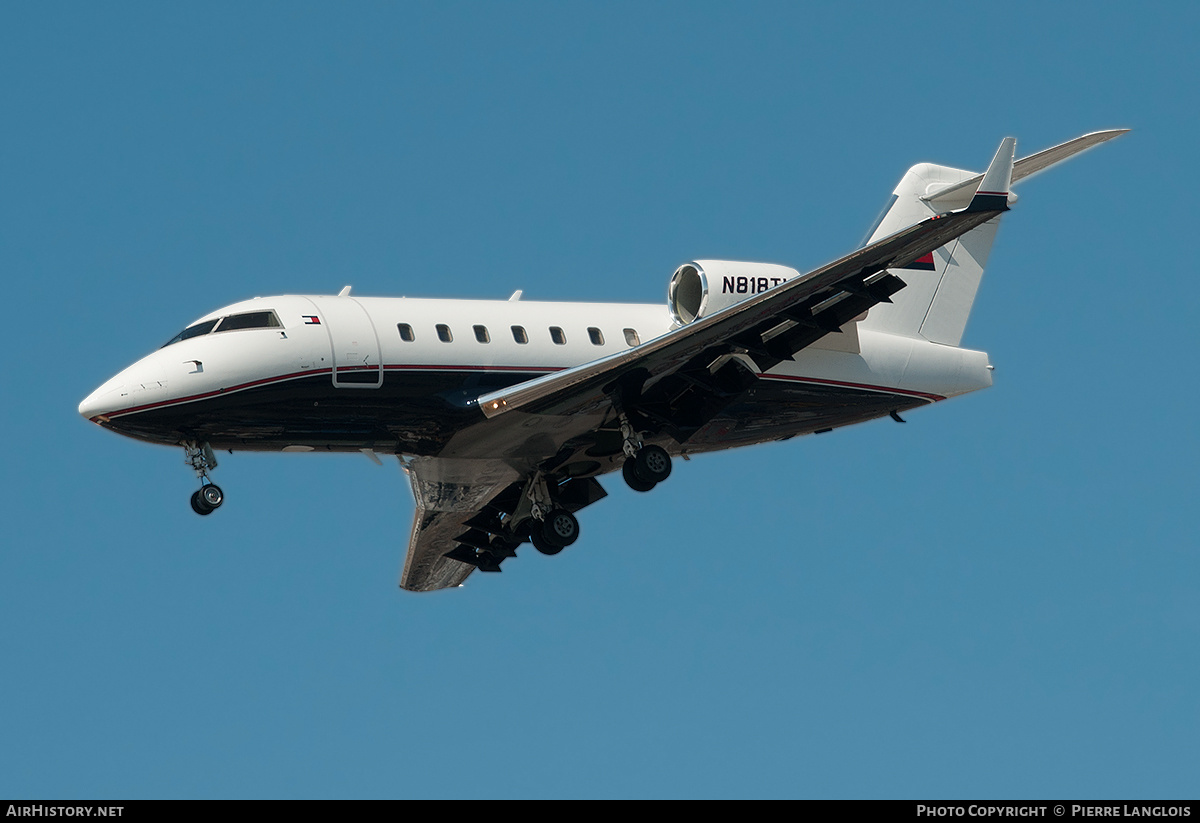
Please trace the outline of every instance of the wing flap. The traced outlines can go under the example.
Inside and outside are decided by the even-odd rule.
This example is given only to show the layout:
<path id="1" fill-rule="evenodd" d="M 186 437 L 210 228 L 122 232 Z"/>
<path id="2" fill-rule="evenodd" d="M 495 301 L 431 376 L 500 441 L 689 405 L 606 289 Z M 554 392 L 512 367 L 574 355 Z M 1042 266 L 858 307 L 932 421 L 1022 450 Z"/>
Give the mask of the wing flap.
<path id="1" fill-rule="evenodd" d="M 408 474 L 416 503 L 416 509 L 399 586 L 409 591 L 430 591 L 460 586 L 473 571 L 498 572 L 504 559 L 516 556 L 515 548 L 523 538 L 514 537 L 506 520 L 518 507 L 528 477 L 517 471 L 506 461 L 489 459 L 453 459 L 421 457 L 403 463 Z M 605 497 L 605 491 L 593 477 L 572 479 L 556 487 L 556 503 L 573 513 Z"/>
<path id="2" fill-rule="evenodd" d="M 403 464 L 408 473 L 416 507 L 399 587 L 413 591 L 429 591 L 461 585 L 478 566 L 459 558 L 470 557 L 458 549 L 465 547 L 474 553 L 476 540 L 470 539 L 478 530 L 475 526 L 489 515 L 488 506 L 521 479 L 521 475 L 502 461 L 483 459 L 448 460 L 440 458 L 415 458 Z M 459 536 L 468 538 L 460 543 Z"/>

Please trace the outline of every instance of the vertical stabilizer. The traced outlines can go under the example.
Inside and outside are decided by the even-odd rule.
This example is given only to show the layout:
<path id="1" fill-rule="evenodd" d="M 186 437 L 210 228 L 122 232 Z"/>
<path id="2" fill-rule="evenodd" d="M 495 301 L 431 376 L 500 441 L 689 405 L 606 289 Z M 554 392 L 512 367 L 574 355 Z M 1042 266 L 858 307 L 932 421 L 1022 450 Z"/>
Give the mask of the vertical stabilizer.
<path id="1" fill-rule="evenodd" d="M 890 270 L 908 285 L 893 296 L 893 303 L 873 306 L 861 327 L 953 346 L 960 343 L 1000 221 L 999 216 L 903 268 Z M 933 164 L 920 164 L 909 169 L 895 189 L 891 204 L 867 242 L 873 242 L 930 217 L 953 210 L 1007 210 L 1012 176 L 1015 139 L 1005 137 L 985 175 Z"/>
<path id="2" fill-rule="evenodd" d="M 1000 221 L 1000 214 L 962 237 L 901 269 L 889 270 L 908 285 L 892 297 L 893 303 L 875 305 L 860 325 L 864 328 L 956 346 L 960 343 Z M 980 174 L 933 164 L 920 164 L 911 168 L 902 178 L 878 223 L 863 245 L 873 242 L 933 216 L 956 210 L 1005 211 L 1015 199 L 1011 186 L 1081 152 L 1129 132 L 1127 128 L 1092 132 L 1014 162 L 1016 138 L 1004 138 L 986 173 Z"/>
<path id="3" fill-rule="evenodd" d="M 872 308 L 859 327 L 956 346 L 960 343 L 1000 221 L 999 216 L 950 243 L 901 268 L 889 270 L 906 283 L 906 287 L 892 296 L 892 304 L 881 303 Z M 873 242 L 940 213 L 969 206 L 975 194 L 974 188 L 962 188 L 960 202 L 950 203 L 940 199 L 936 204 L 923 198 L 927 195 L 979 177 L 979 173 L 931 164 L 920 164 L 909 169 L 894 191 L 890 207 L 867 242 Z"/>

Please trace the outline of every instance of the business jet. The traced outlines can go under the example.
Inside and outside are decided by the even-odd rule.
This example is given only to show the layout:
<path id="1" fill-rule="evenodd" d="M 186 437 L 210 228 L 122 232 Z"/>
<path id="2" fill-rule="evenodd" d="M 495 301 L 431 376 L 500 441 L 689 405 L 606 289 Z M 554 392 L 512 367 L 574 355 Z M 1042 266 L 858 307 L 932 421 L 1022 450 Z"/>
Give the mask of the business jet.
<path id="1" fill-rule="evenodd" d="M 909 168 L 862 247 L 809 273 L 770 263 L 698 260 L 679 266 L 669 280 L 667 306 L 524 301 L 519 291 L 506 301 L 358 297 L 346 286 L 338 295 L 258 297 L 208 313 L 88 395 L 78 411 L 90 421 L 131 438 L 183 448 L 186 462 L 200 478 L 190 504 L 199 516 L 221 507 L 225 494 L 210 478 L 220 451 L 362 452 L 374 461 L 394 454 L 408 475 L 417 507 L 399 585 L 405 590 L 426 591 L 458 586 L 474 571 L 495 572 L 527 541 L 544 554 L 557 554 L 580 536 L 577 512 L 606 496 L 598 477 L 618 470 L 632 489 L 646 493 L 670 477 L 674 458 L 780 440 L 890 416 L 987 387 L 993 382 L 987 354 L 959 346 L 1001 217 L 1016 201 L 1011 185 L 1128 130 L 1096 131 L 1017 161 L 1014 138 L 1004 138 L 984 174 L 925 163 Z"/>

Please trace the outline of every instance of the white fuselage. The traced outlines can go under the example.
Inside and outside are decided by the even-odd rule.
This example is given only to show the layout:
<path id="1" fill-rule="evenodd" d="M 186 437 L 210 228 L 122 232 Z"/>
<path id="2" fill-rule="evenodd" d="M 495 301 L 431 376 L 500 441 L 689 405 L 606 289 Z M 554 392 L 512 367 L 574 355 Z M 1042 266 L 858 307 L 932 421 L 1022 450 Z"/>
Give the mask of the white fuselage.
<path id="1" fill-rule="evenodd" d="M 335 450 L 370 449 L 397 453 L 436 454 L 456 426 L 477 414 L 469 402 L 485 392 L 614 354 L 667 333 L 673 323 L 662 305 L 307 296 L 282 296 L 242 301 L 200 318 L 189 329 L 219 318 L 248 317 L 273 312 L 275 325 L 211 332 L 173 342 L 133 364 L 102 385 L 79 405 L 82 416 L 125 434 L 159 443 L 211 442 L 215 448 L 269 450 L 321 448 Z M 852 327 L 847 334 L 832 334 L 760 376 L 753 401 L 729 409 L 726 424 L 698 434 L 687 448 L 706 450 L 744 445 L 856 422 L 990 386 L 992 377 L 985 353 Z M 823 392 L 835 394 L 833 410 L 814 414 Z M 770 418 L 766 423 L 746 418 L 757 414 Z"/>

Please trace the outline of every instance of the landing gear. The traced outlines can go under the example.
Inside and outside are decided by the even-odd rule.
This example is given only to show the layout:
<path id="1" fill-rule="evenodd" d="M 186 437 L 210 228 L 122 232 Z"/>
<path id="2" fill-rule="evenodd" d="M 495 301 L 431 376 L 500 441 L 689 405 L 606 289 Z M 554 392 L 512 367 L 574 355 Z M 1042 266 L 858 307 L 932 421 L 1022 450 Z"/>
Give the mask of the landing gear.
<path id="1" fill-rule="evenodd" d="M 546 537 L 540 523 L 535 523 L 530 532 L 530 540 L 536 549 L 541 553 L 548 556 L 552 556 L 561 552 L 564 547 L 553 544 Z"/>
<path id="2" fill-rule="evenodd" d="M 564 548 L 573 544 L 579 538 L 580 525 L 574 514 L 558 501 L 558 483 L 548 482 L 545 475 L 539 473 L 530 479 L 522 496 L 522 503 L 514 514 L 518 521 L 520 533 L 525 534 L 539 552 L 548 555 L 558 554 Z"/>
<path id="3" fill-rule="evenodd" d="M 193 493 L 191 497 L 191 506 L 196 513 L 202 515 L 210 514 L 223 503 L 223 493 L 219 486 L 210 483 Z"/>
<path id="4" fill-rule="evenodd" d="M 577 518 L 570 512 L 565 509 L 555 509 L 548 514 L 542 523 L 540 529 L 543 539 L 554 551 L 548 553 L 556 553 L 562 549 L 573 544 L 578 538 L 580 529 Z"/>
<path id="5" fill-rule="evenodd" d="M 634 459 L 634 470 L 636 474 L 646 480 L 656 484 L 665 481 L 670 475 L 672 466 L 670 456 L 664 448 L 652 444 L 643 446 Z"/>
<path id="6" fill-rule="evenodd" d="M 623 476 L 628 486 L 635 491 L 644 492 L 649 491 L 669 477 L 672 467 L 670 454 L 660 446 L 652 444 L 643 444 L 627 421 L 622 420 L 621 430 L 624 437 L 624 451 L 626 458 L 622 468 Z"/>
<path id="7" fill-rule="evenodd" d="M 628 486 L 635 491 L 642 492 L 646 492 L 652 490 L 657 484 L 653 481 L 644 480 L 636 471 L 636 458 L 627 458 L 622 467 L 622 473 L 625 481 Z"/>
<path id="8" fill-rule="evenodd" d="M 530 525 L 530 539 L 537 550 L 546 555 L 555 555 L 577 540 L 580 532 L 578 520 L 572 513 L 564 509 L 557 509 L 550 512 L 543 521 L 533 521 Z"/>
<path id="9" fill-rule="evenodd" d="M 192 494 L 190 501 L 193 511 L 202 516 L 210 514 L 222 505 L 224 499 L 223 490 L 209 480 L 208 473 L 217 466 L 216 457 L 208 443 L 200 444 L 189 442 L 184 444 L 185 452 L 185 462 L 195 470 L 202 483 L 201 488 Z"/>

